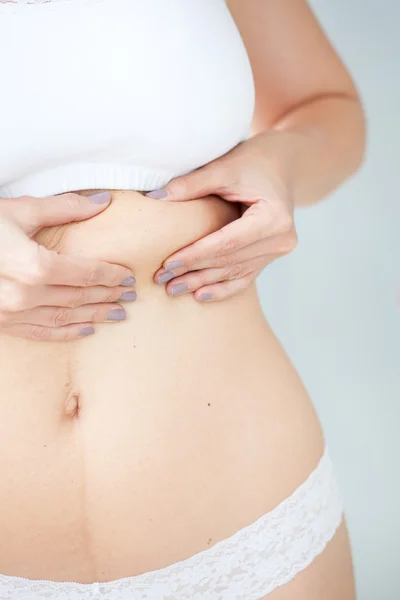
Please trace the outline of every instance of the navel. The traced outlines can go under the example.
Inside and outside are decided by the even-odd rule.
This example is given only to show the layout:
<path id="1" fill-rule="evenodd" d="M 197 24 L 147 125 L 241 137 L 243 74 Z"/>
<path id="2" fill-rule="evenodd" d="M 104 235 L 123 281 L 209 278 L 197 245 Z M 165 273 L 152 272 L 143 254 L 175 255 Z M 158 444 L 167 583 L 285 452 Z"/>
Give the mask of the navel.
<path id="1" fill-rule="evenodd" d="M 64 416 L 71 419 L 78 418 L 80 411 L 80 394 L 76 392 L 71 392 L 68 396 L 64 405 Z"/>

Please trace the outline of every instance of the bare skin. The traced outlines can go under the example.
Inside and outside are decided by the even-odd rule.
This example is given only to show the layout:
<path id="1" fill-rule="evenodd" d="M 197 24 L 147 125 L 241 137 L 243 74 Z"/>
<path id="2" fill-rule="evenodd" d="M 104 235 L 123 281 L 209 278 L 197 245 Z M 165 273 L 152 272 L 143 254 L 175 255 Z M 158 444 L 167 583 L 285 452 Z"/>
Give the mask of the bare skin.
<path id="1" fill-rule="evenodd" d="M 240 202 L 246 210 L 239 221 L 165 258 L 161 269 L 156 276 L 168 269 L 170 263 L 182 262 L 183 266 L 173 270 L 167 289 L 171 294 L 173 286 L 187 284 L 187 292 L 198 302 L 203 294 L 211 296 L 210 301 L 220 301 L 238 293 L 250 285 L 265 266 L 296 247 L 297 239 L 293 214 L 295 207 L 310 205 L 321 200 L 354 172 L 362 161 L 365 145 L 365 121 L 359 96 L 351 77 L 304 0 L 229 0 L 228 4 L 246 45 L 254 76 L 256 93 L 253 126 L 254 137 L 244 142 L 227 154 L 188 175 L 174 179 L 161 192 L 167 202 L 180 202 L 215 193 L 229 202 Z"/>
<path id="2" fill-rule="evenodd" d="M 124 265 L 136 273 L 138 301 L 126 307 L 129 319 L 120 325 L 96 324 L 96 335 L 69 343 L 31 341 L 0 334 L 0 433 L 1 479 L 0 503 L 8 519 L 0 521 L 0 537 L 7 542 L 0 553 L 0 573 L 39 579 L 68 580 L 84 582 L 112 580 L 159 568 L 213 545 L 270 510 L 297 488 L 315 467 L 323 451 L 323 439 L 318 421 L 305 389 L 264 318 L 254 288 L 223 303 L 196 304 L 189 295 L 173 300 L 151 278 L 163 255 L 216 229 L 238 217 L 234 206 L 212 197 L 186 204 L 159 203 L 134 192 L 114 192 L 111 206 L 102 214 L 81 223 L 44 229 L 37 238 L 43 245 L 70 254 Z M 346 577 L 347 600 L 351 600 L 351 563 L 339 558 L 349 553 L 347 535 L 341 530 L 325 556 L 308 569 L 308 598 L 337 600 L 327 589 L 321 597 L 326 572 L 334 579 Z M 300 597 L 303 579 L 293 588 Z"/>
<path id="3" fill-rule="evenodd" d="M 47 226 L 63 225 L 89 219 L 107 209 L 112 198 L 109 191 L 89 196 L 70 193 L 43 198 L 23 197 L 15 199 L 0 199 L 0 331 L 7 335 L 45 341 L 67 341 L 94 333 L 93 323 L 110 321 L 124 309 L 116 301 L 133 296 L 135 279 L 132 272 L 124 266 L 90 259 L 59 254 L 53 249 L 48 249 L 34 238 Z"/>
<path id="4" fill-rule="evenodd" d="M 0 504 L 7 519 L 0 520 L 0 573 L 37 579 L 106 581 L 162 567 L 213 545 L 270 510 L 297 488 L 315 467 L 323 450 L 323 436 L 312 405 L 300 380 L 261 312 L 252 276 L 240 285 L 223 285 L 242 276 L 239 269 L 207 283 L 217 302 L 194 302 L 205 282 L 199 278 L 183 297 L 171 297 L 153 278 L 184 252 L 186 272 L 177 272 L 178 282 L 191 281 L 198 268 L 194 241 L 203 244 L 204 273 L 221 257 L 214 245 L 204 241 L 210 233 L 223 230 L 236 251 L 248 246 L 238 223 L 246 223 L 251 240 L 258 223 L 254 214 L 239 220 L 235 202 L 248 201 L 236 179 L 217 183 L 216 164 L 171 185 L 172 202 L 153 201 L 139 193 L 114 191 L 110 208 L 87 221 L 45 228 L 35 236 L 39 244 L 60 253 L 122 266 L 136 275 L 138 302 L 125 306 L 129 318 L 123 323 L 95 323 L 96 335 L 67 343 L 45 342 L 0 332 Z M 268 160 L 283 188 L 294 191 L 286 215 L 292 218 L 292 208 L 318 201 L 358 168 L 363 152 L 364 120 L 355 86 L 302 0 L 250 0 L 245 3 L 233 0 L 229 4 L 247 47 L 256 80 L 256 108 L 253 129 L 268 145 Z M 267 596 L 273 600 L 354 600 L 354 587 L 348 538 L 344 522 L 323 553 L 290 583 Z M 208 195 L 218 190 L 205 188 L 203 177 L 226 189 L 229 204 Z M 229 154 L 224 165 L 225 174 L 231 172 L 234 154 Z M 243 146 L 246 160 L 238 162 L 247 166 L 251 145 Z M 167 284 L 169 294 L 176 280 Z"/>

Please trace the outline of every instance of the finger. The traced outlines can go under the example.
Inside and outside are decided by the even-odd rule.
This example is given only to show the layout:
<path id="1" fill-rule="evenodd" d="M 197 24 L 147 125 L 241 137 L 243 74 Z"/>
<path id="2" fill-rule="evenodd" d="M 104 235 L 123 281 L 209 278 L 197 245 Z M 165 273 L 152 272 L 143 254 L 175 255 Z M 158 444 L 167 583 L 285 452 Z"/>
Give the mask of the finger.
<path id="1" fill-rule="evenodd" d="M 64 327 L 46 327 L 38 325 L 22 324 L 13 324 L 2 328 L 3 333 L 17 337 L 24 338 L 34 341 L 70 341 L 89 336 L 96 332 L 91 323 L 82 323 L 67 325 Z"/>
<path id="2" fill-rule="evenodd" d="M 68 193 L 40 198 L 25 196 L 10 200 L 2 201 L 2 207 L 6 212 L 28 235 L 32 235 L 45 226 L 50 226 L 75 222 L 84 220 L 92 217 L 100 213 L 110 204 L 111 198 L 110 192 L 106 191 L 89 196 L 82 195 L 74 193 Z"/>
<path id="3" fill-rule="evenodd" d="M 126 267 L 119 265 L 96 260 L 61 254 L 37 244 L 29 239 L 14 225 L 15 229 L 19 231 L 19 235 L 17 247 L 18 251 L 10 252 L 4 256 L 0 256 L 0 275 L 4 276 L 29 285 L 46 284 L 81 286 L 103 285 L 111 287 L 118 285 L 133 285 L 135 281 L 132 271 Z M 7 226 L 6 230 L 14 238 L 9 245 L 14 251 L 15 241 L 14 231 Z M 7 249 L 7 239 L 5 247 Z"/>
<path id="4" fill-rule="evenodd" d="M 194 299 L 202 303 L 209 302 L 216 302 L 228 299 L 242 292 L 248 288 L 258 275 L 258 271 L 239 279 L 235 279 L 230 281 L 226 281 L 207 286 L 202 287 L 197 290 L 194 295 Z"/>
<path id="5" fill-rule="evenodd" d="M 123 266 L 96 260 L 79 257 L 71 255 L 59 254 L 54 251 L 48 250 L 42 246 L 38 246 L 37 271 L 37 277 L 32 279 L 34 283 L 42 283 L 54 285 L 64 285 L 86 287 L 98 285 L 110 287 L 122 285 L 133 285 L 135 281 L 131 270 Z"/>
<path id="6" fill-rule="evenodd" d="M 281 234 L 264 239 L 249 245 L 233 253 L 220 256 L 212 257 L 196 264 L 195 270 L 230 267 L 243 262 L 265 256 L 271 256 L 275 258 L 291 251 L 296 247 L 297 239 L 295 231 L 293 234 Z M 161 268 L 155 274 L 154 279 L 156 283 L 165 283 L 171 280 L 175 277 L 179 277 L 190 271 L 185 267 L 177 267 L 173 263 L 171 268 L 168 270 Z"/>
<path id="7" fill-rule="evenodd" d="M 121 305 L 109 303 L 107 304 L 98 304 L 86 305 L 78 308 L 50 307 L 41 306 L 34 309 L 13 313 L 0 313 L 0 323 L 3 327 L 15 324 L 23 324 L 38 325 L 46 327 L 64 327 L 71 324 L 102 322 L 114 322 L 121 321 L 126 319 L 126 311 Z"/>
<path id="8" fill-rule="evenodd" d="M 114 288 L 109 288 L 102 286 L 97 286 L 85 288 L 64 286 L 37 286 L 33 287 L 21 285 L 6 279 L 0 279 L 0 310 L 11 312 L 19 312 L 42 306 L 56 306 L 73 308 L 88 304 L 106 303 L 115 302 L 128 302 L 135 301 L 137 297 L 136 293 L 132 287 L 119 286 Z"/>
<path id="9" fill-rule="evenodd" d="M 241 279 L 261 270 L 268 264 L 275 259 L 277 255 L 265 256 L 256 258 L 224 268 L 213 268 L 190 272 L 180 277 L 175 278 L 167 284 L 166 289 L 167 293 L 172 296 L 180 295 L 184 293 L 193 292 L 205 286 L 235 279 Z"/>
<path id="10" fill-rule="evenodd" d="M 132 287 L 128 288 L 121 286 L 113 288 L 109 288 L 101 286 L 97 286 L 85 288 L 62 286 L 43 286 L 35 299 L 35 303 L 31 305 L 32 307 L 39 306 L 51 306 L 68 307 L 73 308 L 89 304 L 109 303 L 118 301 L 123 302 L 135 302 L 138 296 Z"/>
<path id="11" fill-rule="evenodd" d="M 273 229 L 272 225 L 269 221 L 268 211 L 261 210 L 261 215 L 259 210 L 254 205 L 247 210 L 241 218 L 230 223 L 219 230 L 210 234 L 168 257 L 163 263 L 163 267 L 167 270 L 170 263 L 175 264 L 177 263 L 189 270 L 195 269 L 206 261 L 216 257 L 219 257 L 236 252 L 249 245 L 276 233 Z"/>
<path id="12" fill-rule="evenodd" d="M 163 188 L 149 192 L 147 195 L 151 198 L 172 201 L 186 201 L 200 198 L 212 194 L 218 194 L 221 188 L 221 182 L 226 183 L 227 172 L 223 165 L 221 158 L 216 160 L 186 175 L 173 179 Z"/>
<path id="13" fill-rule="evenodd" d="M 291 231 L 273 236 L 268 237 L 264 239 L 248 245 L 234 253 L 213 257 L 196 265 L 196 269 L 217 268 L 230 267 L 243 262 L 265 256 L 271 256 L 275 258 L 287 254 L 295 249 L 297 245 L 297 236 L 294 227 Z"/>

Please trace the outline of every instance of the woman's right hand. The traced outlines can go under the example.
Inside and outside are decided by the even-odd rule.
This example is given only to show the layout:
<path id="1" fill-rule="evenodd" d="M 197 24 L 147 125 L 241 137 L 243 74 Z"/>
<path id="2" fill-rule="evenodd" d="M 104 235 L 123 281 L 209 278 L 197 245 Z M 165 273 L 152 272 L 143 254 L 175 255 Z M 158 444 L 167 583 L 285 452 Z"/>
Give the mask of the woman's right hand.
<path id="1" fill-rule="evenodd" d="M 125 267 L 105 262 L 58 253 L 35 242 L 33 238 L 42 228 L 85 220 L 95 216 L 107 208 L 111 200 L 110 192 L 102 192 L 91 197 L 72 193 L 39 198 L 25 196 L 13 199 L 0 199 L 0 332 L 33 340 L 53 340 L 66 341 L 76 339 L 94 332 L 93 323 L 124 319 L 124 308 L 115 302 L 119 300 L 133 300 L 137 297 L 133 290 L 135 280 L 131 271 Z M 121 299 L 121 295 L 129 291 L 128 295 Z"/>

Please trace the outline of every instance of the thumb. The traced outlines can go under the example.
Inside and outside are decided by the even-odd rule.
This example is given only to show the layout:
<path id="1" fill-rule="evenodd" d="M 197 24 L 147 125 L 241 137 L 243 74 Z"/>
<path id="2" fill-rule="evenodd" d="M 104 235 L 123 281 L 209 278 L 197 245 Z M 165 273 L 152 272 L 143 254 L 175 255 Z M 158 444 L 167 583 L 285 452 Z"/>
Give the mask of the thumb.
<path id="1" fill-rule="evenodd" d="M 109 191 L 105 191 L 89 196 L 73 193 L 68 193 L 40 198 L 25 196 L 16 199 L 6 200 L 7 203 L 6 212 L 21 228 L 24 232 L 30 236 L 35 234 L 44 227 L 64 224 L 81 221 L 95 216 L 109 206 L 111 199 L 111 195 Z"/>
<path id="2" fill-rule="evenodd" d="M 221 176 L 221 169 L 220 162 L 216 160 L 188 174 L 176 178 L 170 181 L 164 188 L 147 193 L 148 197 L 155 199 L 171 201 L 185 201 L 192 200 L 212 194 L 217 194 L 222 186 L 223 180 Z"/>

